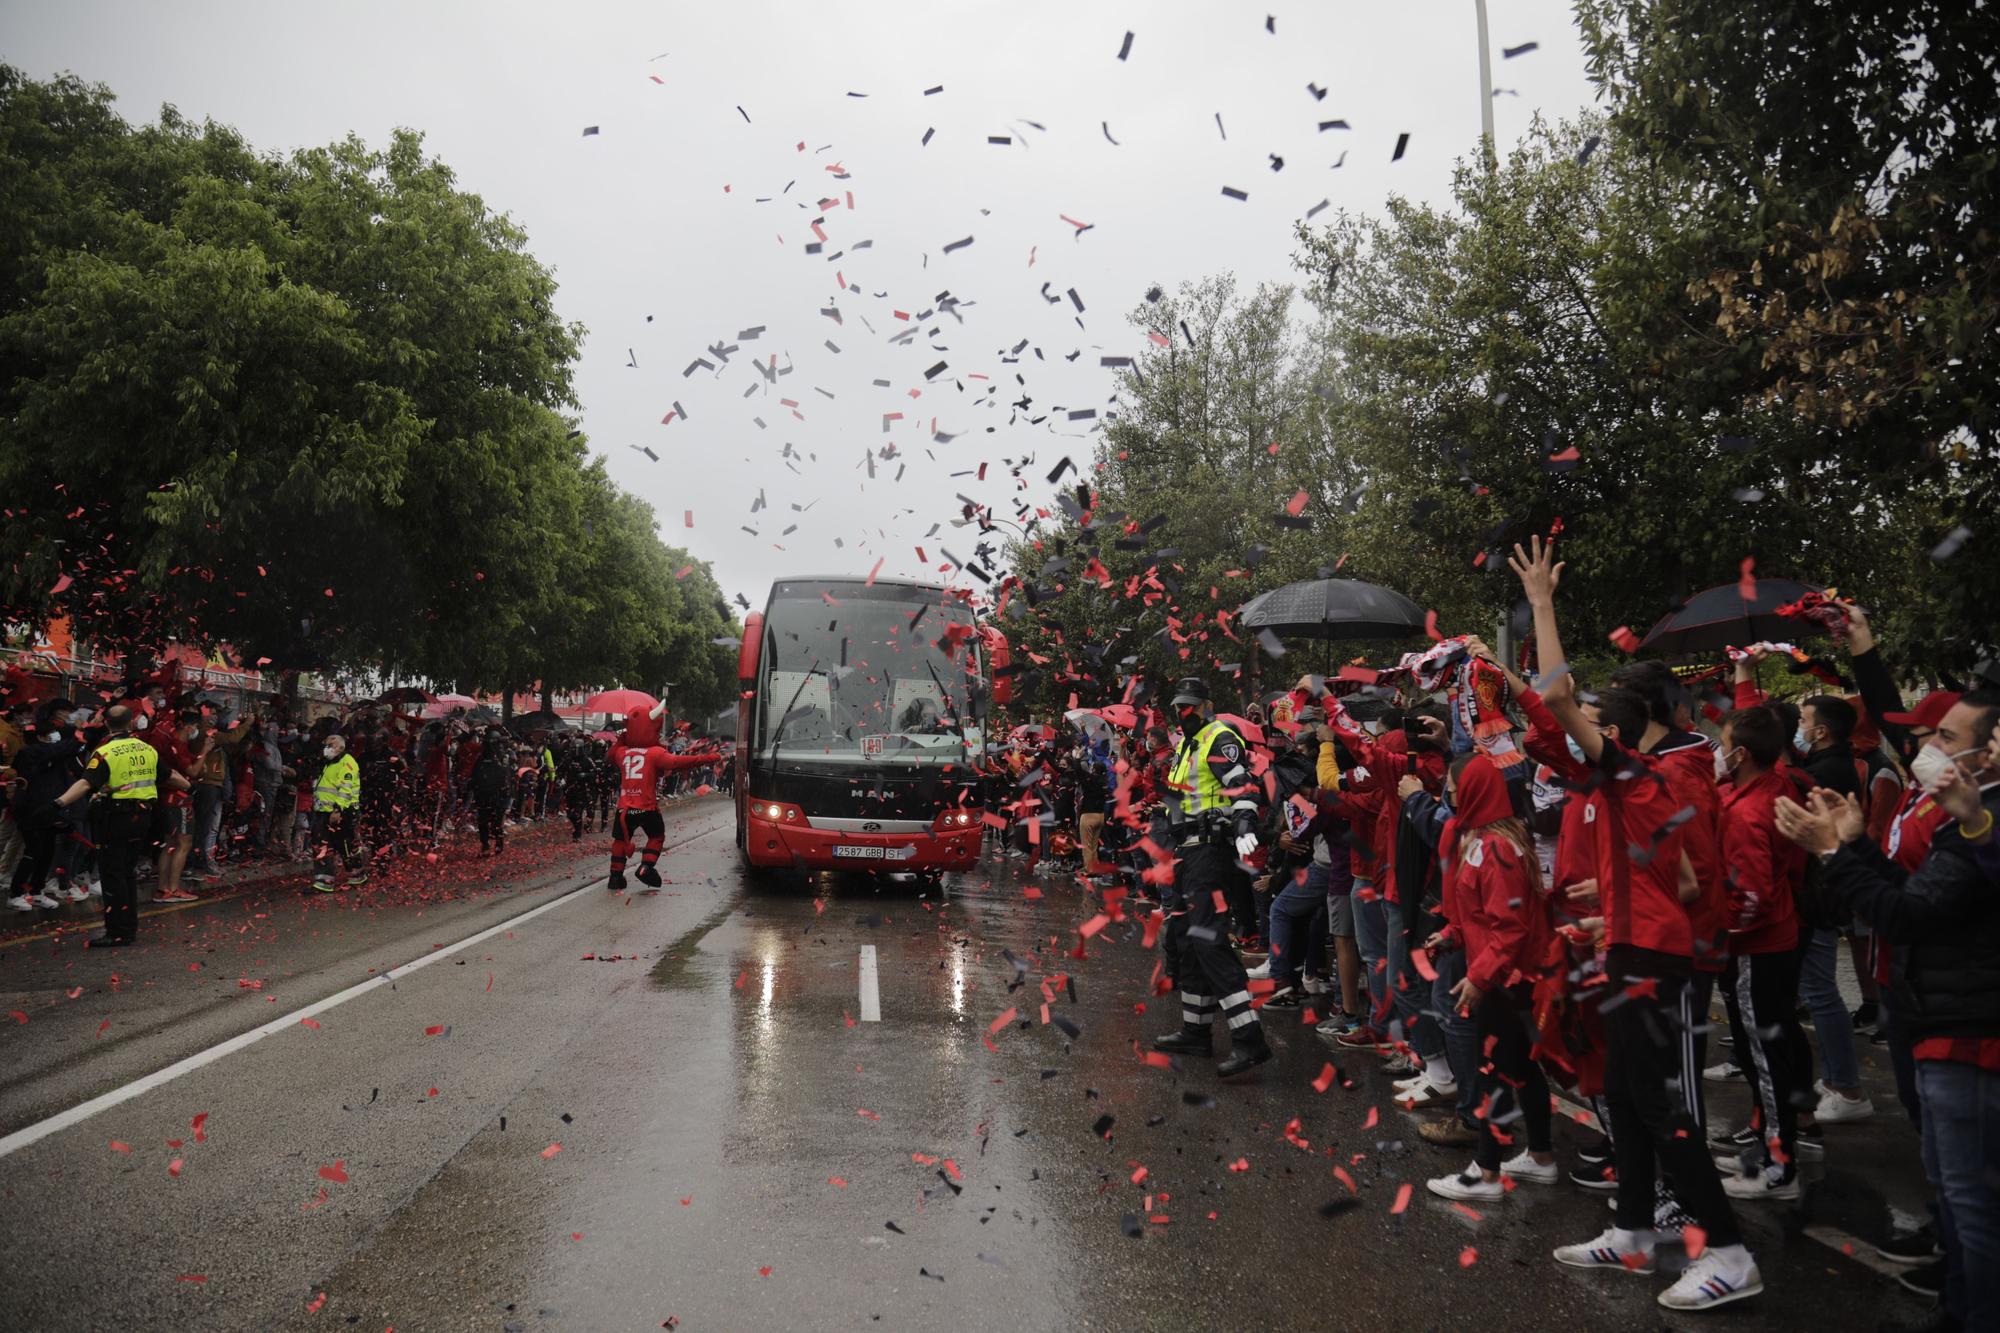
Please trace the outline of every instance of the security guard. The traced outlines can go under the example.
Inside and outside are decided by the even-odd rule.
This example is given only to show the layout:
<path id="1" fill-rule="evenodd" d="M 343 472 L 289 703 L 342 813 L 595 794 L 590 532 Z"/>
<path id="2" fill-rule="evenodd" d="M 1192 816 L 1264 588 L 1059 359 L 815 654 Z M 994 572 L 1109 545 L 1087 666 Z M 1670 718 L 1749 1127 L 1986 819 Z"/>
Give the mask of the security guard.
<path id="1" fill-rule="evenodd" d="M 1153 1040 L 1156 1049 L 1187 1054 L 1212 1055 L 1211 1025 L 1219 1009 L 1226 1020 L 1233 1050 L 1216 1070 L 1222 1078 L 1244 1072 L 1271 1059 L 1272 1053 L 1250 999 L 1246 969 L 1229 943 L 1230 905 L 1246 876 L 1240 860 L 1255 852 L 1263 789 L 1250 772 L 1247 742 L 1231 727 L 1216 720 L 1206 681 L 1190 677 L 1178 683 L 1172 702 L 1185 735 L 1172 764 L 1166 799 L 1170 835 L 1177 852 L 1176 871 L 1162 943 L 1169 975 L 1182 994 L 1183 1027 Z"/>
<path id="2" fill-rule="evenodd" d="M 320 832 L 314 858 L 318 864 L 313 877 L 313 887 L 322 892 L 333 892 L 339 887 L 333 857 L 337 852 L 342 866 L 348 873 L 348 888 L 367 882 L 366 867 L 356 870 L 355 823 L 362 787 L 359 763 L 347 752 L 345 736 L 333 731 L 326 736 L 322 750 L 323 766 L 316 780 L 314 792 L 314 818 Z"/>
<path id="3" fill-rule="evenodd" d="M 88 939 L 87 947 L 120 947 L 136 942 L 137 892 L 134 868 L 139 856 L 149 854 L 157 839 L 159 752 L 133 734 L 134 710 L 122 704 L 111 707 L 104 716 L 109 738 L 90 755 L 81 778 L 51 804 L 63 812 L 93 795 L 101 798 L 101 812 L 94 824 L 99 838 L 98 855 L 105 911 L 104 930 Z M 178 790 L 187 790 L 188 783 L 181 774 L 169 772 L 166 779 Z"/>

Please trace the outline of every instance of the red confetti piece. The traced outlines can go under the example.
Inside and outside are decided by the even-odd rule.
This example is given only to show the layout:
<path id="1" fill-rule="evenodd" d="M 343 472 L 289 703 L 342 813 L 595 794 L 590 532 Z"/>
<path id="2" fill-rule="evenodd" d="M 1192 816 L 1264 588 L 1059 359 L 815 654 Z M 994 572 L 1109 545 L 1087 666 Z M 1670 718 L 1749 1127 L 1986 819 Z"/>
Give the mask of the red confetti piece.
<path id="1" fill-rule="evenodd" d="M 201 1284 L 205 1284 L 209 1281 L 209 1277 L 204 1274 L 183 1274 L 176 1277 L 177 1281 Z"/>
<path id="2" fill-rule="evenodd" d="M 1739 595 L 1746 601 L 1755 601 L 1757 596 L 1757 582 L 1754 575 L 1755 565 L 1754 558 L 1747 557 L 1741 562 L 1738 587 Z"/>
<path id="3" fill-rule="evenodd" d="M 1403 1182 L 1398 1188 L 1390 1210 L 1392 1215 L 1404 1213 L 1409 1203 L 1414 1188 L 1409 1182 Z"/>
<path id="4" fill-rule="evenodd" d="M 1229 1170 L 1236 1173 L 1242 1173 L 1246 1172 L 1251 1168 L 1246 1158 L 1240 1158 L 1229 1165 Z"/>
<path id="5" fill-rule="evenodd" d="M 1608 635 L 1609 640 L 1623 652 L 1629 655 L 1637 652 L 1642 644 L 1639 638 L 1628 626 L 1620 626 Z"/>
<path id="6" fill-rule="evenodd" d="M 763 1266 L 758 1269 L 760 1277 L 769 1278 L 772 1274 L 774 1270 L 772 1266 Z"/>
<path id="7" fill-rule="evenodd" d="M 849 1182 L 844 1178 L 837 1176 L 829 1176 L 828 1183 L 834 1187 L 844 1189 L 848 1187 Z"/>
<path id="8" fill-rule="evenodd" d="M 1010 1007 L 989 1024 L 988 1033 L 995 1034 L 1014 1021 L 1018 1015 L 1016 1007 Z"/>
<path id="9" fill-rule="evenodd" d="M 1307 505 L 1309 497 L 1307 492 L 1301 489 L 1289 500 L 1285 506 L 1287 514 L 1293 517 L 1297 517 Z"/>
<path id="10" fill-rule="evenodd" d="M 554 1142 L 542 1150 L 540 1155 L 545 1159 L 551 1158 L 563 1151 L 563 1145 L 559 1142 Z"/>
<path id="11" fill-rule="evenodd" d="M 1079 933 L 1086 939 L 1092 938 L 1110 923 L 1111 918 L 1107 914 L 1099 913 L 1094 915 L 1079 927 Z"/>
<path id="12" fill-rule="evenodd" d="M 300 1020 L 302 1026 L 315 1030 L 319 1030 L 322 1025 L 316 1020 L 309 1017 L 305 1017 Z"/>
<path id="13" fill-rule="evenodd" d="M 444 1030 L 443 1025 L 433 1025 L 425 1028 L 424 1032 L 426 1036 L 435 1036 L 441 1034 Z"/>
<path id="14" fill-rule="evenodd" d="M 29 1020 L 28 1016 L 25 1011 L 18 1010 L 10 1011 L 10 1016 L 16 1020 L 18 1024 L 26 1024 Z"/>
<path id="15" fill-rule="evenodd" d="M 1698 1259 L 1705 1249 L 1707 1242 L 1706 1230 L 1696 1225 L 1688 1224 L 1683 1226 L 1682 1238 L 1689 1260 Z"/>
<path id="16" fill-rule="evenodd" d="M 879 1114 L 864 1108 L 857 1108 L 857 1115 L 861 1117 L 876 1121 L 881 1119 Z"/>
<path id="17" fill-rule="evenodd" d="M 109 1144 L 109 1149 L 112 1151 L 129 1155 L 132 1151 L 130 1145 L 124 1141 L 112 1140 Z"/>
<path id="18" fill-rule="evenodd" d="M 843 1010 L 843 1017 L 845 1024 L 848 1028 L 852 1028 L 856 1026 L 856 1021 L 847 1010 Z"/>
<path id="19" fill-rule="evenodd" d="M 1312 1085 L 1316 1092 L 1323 1094 L 1329 1090 L 1336 1077 L 1335 1067 L 1330 1063 L 1325 1063 L 1319 1075 L 1312 1080 Z"/>
<path id="20" fill-rule="evenodd" d="M 1461 1267 L 1471 1267 L 1477 1260 L 1477 1251 L 1475 1247 L 1468 1246 L 1460 1252 L 1459 1261 Z"/>
<path id="21" fill-rule="evenodd" d="M 184 1159 L 176 1158 L 171 1161 L 168 1166 L 168 1172 L 171 1177 L 178 1178 L 182 1171 L 184 1164 Z"/>
<path id="22" fill-rule="evenodd" d="M 1350 1194 L 1358 1194 L 1358 1189 L 1354 1180 L 1350 1173 L 1343 1167 L 1336 1165 L 1332 1169 L 1333 1175 L 1349 1190 Z"/>
<path id="23" fill-rule="evenodd" d="M 740 990 L 744 989 L 748 979 L 748 971 L 745 969 L 739 973 L 738 977 L 734 983 L 734 988 Z"/>
<path id="24" fill-rule="evenodd" d="M 692 1200 L 692 1196 L 688 1196 L 680 1199 L 679 1201 L 682 1207 L 691 1206 Z"/>
<path id="25" fill-rule="evenodd" d="M 193 1117 L 191 1124 L 196 1143 L 206 1142 L 205 1124 L 209 1117 L 209 1113 L 203 1112 Z"/>
<path id="26" fill-rule="evenodd" d="M 321 1290 L 305 1308 L 307 1313 L 315 1313 L 324 1305 L 326 1298 L 326 1293 Z"/>
<path id="27" fill-rule="evenodd" d="M 1377 1126 L 1379 1119 L 1379 1108 L 1371 1106 L 1363 1125 L 1363 1130 L 1372 1130 Z"/>
<path id="28" fill-rule="evenodd" d="M 579 1242 L 583 1240 L 585 1233 L 579 1232 L 571 1232 L 571 1238 L 573 1242 Z"/>
<path id="29" fill-rule="evenodd" d="M 69 588 L 73 582 L 70 575 L 63 573 L 49 590 L 50 595 L 60 594 Z"/>
<path id="30" fill-rule="evenodd" d="M 1444 637 L 1438 629 L 1437 615 L 1435 610 L 1426 610 L 1425 633 L 1433 642 L 1441 642 Z"/>
<path id="31" fill-rule="evenodd" d="M 1437 977 L 1436 971 L 1427 949 L 1419 946 L 1411 949 L 1411 961 L 1424 981 L 1435 982 Z"/>
<path id="32" fill-rule="evenodd" d="M 318 1169 L 319 1177 L 333 1183 L 348 1184 L 349 1176 L 345 1169 L 344 1159 L 337 1159 L 333 1166 L 323 1166 Z"/>

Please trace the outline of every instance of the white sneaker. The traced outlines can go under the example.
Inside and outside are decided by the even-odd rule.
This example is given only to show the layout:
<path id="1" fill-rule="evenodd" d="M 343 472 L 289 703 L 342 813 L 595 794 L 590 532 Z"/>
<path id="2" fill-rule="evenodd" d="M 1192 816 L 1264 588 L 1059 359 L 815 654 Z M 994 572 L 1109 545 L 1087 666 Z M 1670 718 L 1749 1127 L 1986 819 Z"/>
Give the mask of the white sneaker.
<path id="1" fill-rule="evenodd" d="M 93 897 L 103 897 L 103 886 L 100 878 L 92 878 L 86 882 L 86 888 L 89 895 Z"/>
<path id="2" fill-rule="evenodd" d="M 1560 1170 L 1553 1161 L 1547 1164 L 1537 1163 L 1529 1152 L 1525 1151 L 1502 1163 L 1500 1170 L 1503 1175 L 1524 1183 L 1557 1184 L 1560 1178 Z"/>
<path id="3" fill-rule="evenodd" d="M 67 892 L 67 901 L 74 903 L 86 902 L 92 897 L 90 890 L 80 883 L 72 883 Z"/>
<path id="4" fill-rule="evenodd" d="M 1425 1083 L 1426 1075 L 1422 1070 L 1415 1074 L 1403 1079 L 1396 1080 L 1392 1085 L 1398 1093 L 1408 1093 L 1413 1092 Z"/>
<path id="5" fill-rule="evenodd" d="M 1702 1075 L 1705 1082 L 1726 1083 L 1741 1076 L 1741 1067 L 1732 1061 L 1726 1061 L 1704 1069 Z"/>
<path id="6" fill-rule="evenodd" d="M 1748 1174 L 1725 1175 L 1722 1181 L 1724 1192 L 1732 1199 L 1755 1199 L 1794 1200 L 1801 1197 L 1802 1189 L 1796 1175 L 1791 1179 L 1780 1183 L 1773 1180 L 1763 1170 Z"/>
<path id="7" fill-rule="evenodd" d="M 1324 979 L 1308 975 L 1304 979 L 1303 984 L 1305 993 L 1312 995 L 1325 994 L 1332 992 L 1332 985 Z"/>
<path id="8" fill-rule="evenodd" d="M 35 904 L 26 893 L 12 896 L 7 899 L 8 907 L 18 912 L 31 912 L 35 910 Z"/>
<path id="9" fill-rule="evenodd" d="M 1497 1201 L 1504 1198 L 1506 1191 L 1503 1180 L 1485 1181 L 1481 1168 L 1475 1162 L 1459 1174 L 1443 1176 L 1429 1180 L 1426 1185 L 1431 1192 L 1447 1199 L 1466 1201 Z"/>
<path id="10" fill-rule="evenodd" d="M 1732 1264 L 1710 1249 L 1691 1262 L 1678 1280 L 1658 1297 L 1658 1304 L 1668 1308 L 1686 1310 L 1704 1310 L 1757 1294 L 1763 1290 L 1761 1276 L 1755 1264 L 1740 1247 L 1731 1247 L 1744 1255 L 1741 1262 Z"/>
<path id="11" fill-rule="evenodd" d="M 35 907 L 47 910 L 55 910 L 60 908 L 61 902 L 45 888 L 31 897 L 31 901 Z"/>
<path id="12" fill-rule="evenodd" d="M 1608 1269 L 1650 1276 L 1657 1268 L 1653 1244 L 1640 1241 L 1635 1233 L 1622 1233 L 1616 1228 L 1610 1228 L 1589 1242 L 1555 1248 L 1552 1255 L 1558 1262 L 1568 1266 L 1589 1269 Z"/>
<path id="13" fill-rule="evenodd" d="M 1271 967 L 1268 959 L 1254 968 L 1247 969 L 1246 973 L 1248 978 L 1254 980 L 1267 980 L 1271 978 Z"/>
<path id="14" fill-rule="evenodd" d="M 1857 1121 L 1871 1117 L 1875 1110 L 1871 1099 L 1865 1096 L 1850 1098 L 1836 1091 L 1829 1090 L 1822 1096 L 1815 1109 L 1815 1120 L 1822 1124 Z"/>

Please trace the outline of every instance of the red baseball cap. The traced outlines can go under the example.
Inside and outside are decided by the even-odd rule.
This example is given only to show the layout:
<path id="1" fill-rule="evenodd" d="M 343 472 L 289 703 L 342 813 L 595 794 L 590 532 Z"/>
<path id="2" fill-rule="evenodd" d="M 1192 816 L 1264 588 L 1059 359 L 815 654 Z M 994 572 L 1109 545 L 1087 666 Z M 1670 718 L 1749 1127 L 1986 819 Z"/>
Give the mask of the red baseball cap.
<path id="1" fill-rule="evenodd" d="M 1892 725 L 1907 727 L 1918 727 L 1935 730 L 1949 711 L 1960 701 L 1961 696 L 1958 691 L 1930 691 L 1912 711 L 1905 713 L 1884 713 L 1881 720 Z"/>

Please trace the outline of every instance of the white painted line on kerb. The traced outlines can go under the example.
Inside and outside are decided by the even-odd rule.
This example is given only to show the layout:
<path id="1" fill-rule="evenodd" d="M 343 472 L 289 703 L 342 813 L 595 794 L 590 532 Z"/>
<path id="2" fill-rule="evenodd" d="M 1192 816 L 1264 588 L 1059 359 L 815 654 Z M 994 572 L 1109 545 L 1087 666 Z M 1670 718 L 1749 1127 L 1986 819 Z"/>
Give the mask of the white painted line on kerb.
<path id="1" fill-rule="evenodd" d="M 876 945 L 862 945 L 858 966 L 860 1019 L 865 1022 L 880 1022 L 880 1013 L 878 968 Z"/>
<path id="2" fill-rule="evenodd" d="M 602 877 L 443 948 L 433 950 L 416 959 L 185 1058 L 172 1065 L 0 1138 L 0 1158 L 80 1123 L 257 1042 L 273 1034 L 297 1026 L 302 1019 L 312 1017 L 407 976 L 413 972 L 509 930 L 604 885 Z"/>

